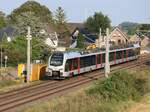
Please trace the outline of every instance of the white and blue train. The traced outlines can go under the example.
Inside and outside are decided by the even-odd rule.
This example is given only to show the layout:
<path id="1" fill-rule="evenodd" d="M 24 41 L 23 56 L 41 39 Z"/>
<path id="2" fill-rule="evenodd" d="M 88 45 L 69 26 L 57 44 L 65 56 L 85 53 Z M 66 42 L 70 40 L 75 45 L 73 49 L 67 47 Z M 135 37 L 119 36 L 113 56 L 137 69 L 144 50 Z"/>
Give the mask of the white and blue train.
<path id="1" fill-rule="evenodd" d="M 98 50 L 92 51 L 85 51 L 83 52 L 79 51 L 61 52 L 54 52 L 50 57 L 48 62 L 48 66 L 46 72 L 46 76 L 53 77 L 61 78 L 72 77 L 72 76 L 87 72 L 98 69 L 103 68 L 105 65 L 105 50 Z M 140 47 L 138 44 L 134 44 L 124 48 L 120 48 L 112 50 L 110 50 L 109 55 L 109 57 L 110 65 L 114 65 L 137 59 L 139 57 L 140 53 Z"/>

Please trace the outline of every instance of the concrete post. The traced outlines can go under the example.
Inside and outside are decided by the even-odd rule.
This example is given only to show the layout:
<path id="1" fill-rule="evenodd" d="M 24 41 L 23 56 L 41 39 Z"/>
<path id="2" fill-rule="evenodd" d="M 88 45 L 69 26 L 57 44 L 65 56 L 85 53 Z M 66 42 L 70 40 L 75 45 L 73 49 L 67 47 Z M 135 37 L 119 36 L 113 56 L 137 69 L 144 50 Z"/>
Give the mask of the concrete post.
<path id="1" fill-rule="evenodd" d="M 7 61 L 8 57 L 6 55 L 4 59 L 5 59 L 5 70 L 7 66 Z"/>
<path id="2" fill-rule="evenodd" d="M 99 34 L 98 45 L 99 49 L 101 45 L 100 46 L 101 38 L 102 38 L 101 35 L 101 29 L 100 27 Z"/>
<path id="3" fill-rule="evenodd" d="M 105 60 L 105 77 L 108 78 L 108 74 L 110 73 L 110 69 L 109 56 L 109 46 L 110 48 L 109 41 L 109 29 L 107 27 L 106 32 L 106 47 Z"/>
<path id="4" fill-rule="evenodd" d="M 27 36 L 27 82 L 31 81 L 30 80 L 31 68 L 31 58 L 30 60 L 31 56 L 31 52 L 30 54 L 31 50 L 31 43 L 32 37 L 31 39 L 32 35 L 31 37 L 31 30 L 29 26 L 28 28 L 28 32 L 26 38 Z"/>
<path id="5" fill-rule="evenodd" d="M 0 71 L 0 75 L 2 75 L 2 65 L 3 67 L 2 63 L 3 65 L 2 60 L 3 60 L 2 57 L 3 59 L 2 54 L 3 56 L 2 51 L 2 42 L 0 46 L 1 59 Z"/>
<path id="6" fill-rule="evenodd" d="M 1 58 L 1 70 L 2 68 L 3 64 L 2 66 L 3 63 L 2 62 L 3 61 L 2 57 L 3 59 L 2 54 L 3 56 L 2 51 L 2 42 L 0 48 Z"/>

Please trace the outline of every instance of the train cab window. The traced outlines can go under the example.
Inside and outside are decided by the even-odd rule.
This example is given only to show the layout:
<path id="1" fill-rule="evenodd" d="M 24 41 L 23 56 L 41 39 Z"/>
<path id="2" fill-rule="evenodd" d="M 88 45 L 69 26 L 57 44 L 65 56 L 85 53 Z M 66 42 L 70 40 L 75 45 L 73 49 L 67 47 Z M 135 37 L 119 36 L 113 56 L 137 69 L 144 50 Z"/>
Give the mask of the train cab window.
<path id="1" fill-rule="evenodd" d="M 50 60 L 50 65 L 55 66 L 61 66 L 63 63 L 63 57 L 64 57 L 63 53 L 53 53 Z"/>

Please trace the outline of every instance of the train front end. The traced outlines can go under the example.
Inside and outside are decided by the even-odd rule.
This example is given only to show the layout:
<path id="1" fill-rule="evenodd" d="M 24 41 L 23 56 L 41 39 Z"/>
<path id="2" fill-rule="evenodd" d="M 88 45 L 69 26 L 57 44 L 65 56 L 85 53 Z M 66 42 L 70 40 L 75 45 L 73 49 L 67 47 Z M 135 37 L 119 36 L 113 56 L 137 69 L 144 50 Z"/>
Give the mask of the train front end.
<path id="1" fill-rule="evenodd" d="M 46 76 L 54 78 L 65 78 L 63 77 L 64 69 L 64 54 L 61 52 L 56 52 L 58 53 L 53 53 L 50 57 L 48 62 L 48 66 L 46 70 Z"/>

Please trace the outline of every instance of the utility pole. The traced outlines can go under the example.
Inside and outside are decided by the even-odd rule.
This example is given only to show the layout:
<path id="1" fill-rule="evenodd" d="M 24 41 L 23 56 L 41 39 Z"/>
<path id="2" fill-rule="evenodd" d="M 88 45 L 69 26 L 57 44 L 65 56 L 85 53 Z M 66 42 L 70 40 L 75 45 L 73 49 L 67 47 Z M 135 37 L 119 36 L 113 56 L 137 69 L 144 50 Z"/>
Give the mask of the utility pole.
<path id="1" fill-rule="evenodd" d="M 107 27 L 106 32 L 106 47 L 105 60 L 105 77 L 108 78 L 108 74 L 110 73 L 110 69 L 109 56 L 109 46 L 110 48 L 109 41 L 109 29 Z"/>
<path id="2" fill-rule="evenodd" d="M 2 42 L 0 47 L 1 55 L 1 69 L 2 67 L 2 63 L 3 65 L 2 60 L 3 62 L 2 55 L 3 55 L 2 52 Z"/>
<path id="3" fill-rule="evenodd" d="M 102 42 L 102 38 L 101 33 L 102 32 L 100 27 L 99 31 L 99 35 L 98 44 L 99 49 L 100 47 L 100 42 Z"/>
<path id="4" fill-rule="evenodd" d="M 2 63 L 3 65 L 2 60 L 3 60 L 2 57 L 3 59 L 2 55 L 3 57 L 2 50 L 2 42 L 0 48 L 1 58 L 1 62 L 0 71 L 0 75 L 2 75 L 2 71 L 1 73 L 2 69 Z"/>
<path id="5" fill-rule="evenodd" d="M 8 56 L 6 56 L 4 57 L 5 61 L 5 70 L 7 66 L 7 64 Z"/>
<path id="6" fill-rule="evenodd" d="M 31 30 L 29 26 L 28 28 L 28 32 L 26 38 L 27 36 L 27 82 L 31 81 L 30 80 L 31 68 L 31 63 L 30 59 L 31 53 L 30 55 L 31 47 L 31 39 L 32 41 Z"/>

